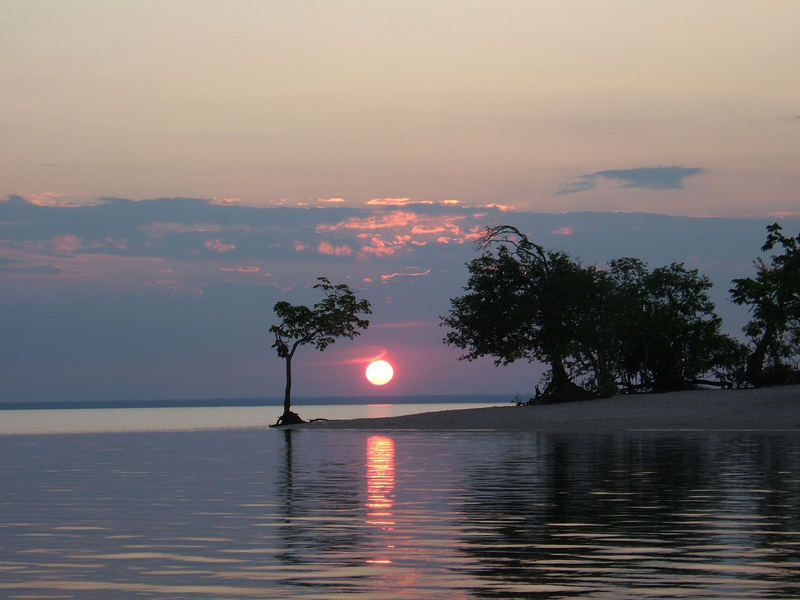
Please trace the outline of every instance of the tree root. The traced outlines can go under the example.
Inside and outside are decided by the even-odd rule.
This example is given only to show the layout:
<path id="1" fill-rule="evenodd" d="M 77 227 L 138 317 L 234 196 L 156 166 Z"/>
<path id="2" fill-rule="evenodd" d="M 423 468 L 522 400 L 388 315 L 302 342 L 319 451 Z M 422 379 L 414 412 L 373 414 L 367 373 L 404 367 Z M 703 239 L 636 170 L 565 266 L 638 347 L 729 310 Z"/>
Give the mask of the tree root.
<path id="1" fill-rule="evenodd" d="M 272 427 L 278 427 L 288 425 L 306 423 L 297 413 L 291 411 L 287 411 L 279 417 L 275 424 L 269 426 Z"/>

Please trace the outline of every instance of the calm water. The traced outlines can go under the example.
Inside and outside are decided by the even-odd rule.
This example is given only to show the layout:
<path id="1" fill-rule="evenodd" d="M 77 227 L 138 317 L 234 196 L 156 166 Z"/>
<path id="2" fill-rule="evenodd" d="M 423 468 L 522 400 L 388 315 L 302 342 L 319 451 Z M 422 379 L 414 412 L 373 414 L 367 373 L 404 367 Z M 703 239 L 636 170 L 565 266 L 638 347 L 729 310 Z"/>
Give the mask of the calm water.
<path id="1" fill-rule="evenodd" d="M 282 406 L 216 406 L 212 407 L 194 406 L 196 407 L 152 408 L 62 409 L 46 410 L 0 410 L 0 435 L 28 433 L 78 433 L 144 431 L 183 431 L 219 429 L 244 428 L 274 423 L 283 411 Z M 437 403 L 298 405 L 291 406 L 303 419 L 346 419 L 392 417 L 415 413 L 503 405 L 499 403 L 464 403 L 441 402 Z"/>
<path id="2" fill-rule="evenodd" d="M 15 598 L 495 598 L 800 598 L 800 436 L 717 433 L 636 433 L 590 436 L 530 434 L 330 431 L 282 431 L 253 429 L 18 435 L 0 436 L 0 597 Z"/>

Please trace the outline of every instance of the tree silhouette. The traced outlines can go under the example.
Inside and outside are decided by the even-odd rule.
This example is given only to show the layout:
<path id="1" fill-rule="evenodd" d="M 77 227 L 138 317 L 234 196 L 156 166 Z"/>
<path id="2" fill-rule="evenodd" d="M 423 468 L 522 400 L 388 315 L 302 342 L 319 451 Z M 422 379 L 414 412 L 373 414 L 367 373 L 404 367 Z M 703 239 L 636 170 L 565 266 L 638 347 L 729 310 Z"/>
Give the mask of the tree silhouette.
<path id="1" fill-rule="evenodd" d="M 368 300 L 359 300 L 349 286 L 345 284 L 333 285 L 326 277 L 318 277 L 318 283 L 312 287 L 323 291 L 324 297 L 311 308 L 303 305 L 292 305 L 285 301 L 279 301 L 272 308 L 281 323 L 269 327 L 269 332 L 274 334 L 274 342 L 271 347 L 275 348 L 279 357 L 285 359 L 285 377 L 284 412 L 275 425 L 281 425 L 304 422 L 297 414 L 291 411 L 292 360 L 298 347 L 309 344 L 313 345 L 318 351 L 323 351 L 338 338 L 352 339 L 361 333 L 358 329 L 366 329 L 369 325 L 369 321 L 358 316 L 371 314 L 371 307 Z"/>
<path id="2" fill-rule="evenodd" d="M 546 397 L 570 397 L 587 395 L 571 381 L 565 361 L 578 354 L 576 331 L 581 330 L 581 317 L 593 296 L 591 271 L 583 268 L 565 253 L 547 250 L 531 241 L 515 227 L 504 225 L 488 229 L 479 242 L 485 253 L 468 264 L 470 277 L 463 296 L 451 299 L 451 310 L 441 323 L 450 329 L 444 339 L 445 343 L 467 350 L 462 359 L 473 360 L 482 356 L 493 356 L 497 365 L 508 364 L 520 359 L 539 360 L 550 366 L 550 380 L 545 391 Z"/>
<path id="3" fill-rule="evenodd" d="M 755 277 L 733 279 L 730 291 L 733 300 L 736 304 L 749 306 L 752 316 L 751 320 L 743 329 L 754 345 L 746 361 L 745 376 L 748 382 L 755 386 L 778 383 L 786 383 L 800 378 L 795 364 L 794 369 L 785 362 L 800 355 L 800 234 L 795 237 L 785 236 L 780 224 L 774 223 L 767 227 L 767 238 L 761 250 L 766 253 L 782 247 L 783 253 L 772 255 L 767 261 L 758 257 L 754 262 L 756 273 Z"/>
<path id="4" fill-rule="evenodd" d="M 715 307 L 709 295 L 712 284 L 709 278 L 695 269 L 687 269 L 682 262 L 649 270 L 645 262 L 635 258 L 626 257 L 609 262 L 609 276 L 613 283 L 613 293 L 616 297 L 612 312 L 620 356 L 619 373 L 621 382 L 630 392 L 638 388 L 657 392 L 691 388 L 700 383 L 732 384 L 728 373 L 734 369 L 738 357 L 739 343 L 720 332 L 722 321 L 715 313 Z M 722 382 L 701 381 L 701 377 L 713 371 Z"/>
<path id="5" fill-rule="evenodd" d="M 463 296 L 451 299 L 451 310 L 441 321 L 449 329 L 443 342 L 465 350 L 462 359 L 473 360 L 483 356 L 493 356 L 496 366 L 522 359 L 542 362 L 549 366 L 541 400 L 552 402 L 610 395 L 620 389 L 627 391 L 661 391 L 688 389 L 704 382 L 730 386 L 729 372 L 733 371 L 740 346 L 734 339 L 720 333 L 721 320 L 715 313 L 708 292 L 712 285 L 708 278 L 678 262 L 651 271 L 643 261 L 631 257 L 611 261 L 607 270 L 581 264 L 564 252 L 544 249 L 511 225 L 488 228 L 478 244 L 485 252 L 467 265 L 470 276 Z M 721 380 L 712 382 L 700 378 L 710 372 Z"/>

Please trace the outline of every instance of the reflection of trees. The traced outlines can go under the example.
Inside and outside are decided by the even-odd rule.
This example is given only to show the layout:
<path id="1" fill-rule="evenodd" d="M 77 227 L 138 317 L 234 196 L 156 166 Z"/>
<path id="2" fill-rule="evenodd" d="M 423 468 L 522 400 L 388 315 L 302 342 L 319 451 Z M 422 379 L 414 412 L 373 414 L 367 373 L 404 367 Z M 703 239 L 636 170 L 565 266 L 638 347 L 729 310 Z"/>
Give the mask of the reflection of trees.
<path id="1" fill-rule="evenodd" d="M 283 516 L 277 528 L 277 537 L 283 541 L 284 551 L 277 555 L 278 559 L 290 564 L 299 564 L 322 560 L 326 554 L 349 550 L 362 544 L 359 531 L 350 526 L 356 515 L 363 514 L 362 498 L 360 486 L 353 483 L 361 481 L 360 464 L 344 456 L 332 457 L 321 463 L 316 458 L 311 464 L 305 460 L 306 454 L 296 442 L 303 433 L 287 429 L 283 431 L 284 437 L 284 463 L 277 482 L 277 497 L 281 507 L 275 512 Z"/>
<path id="2" fill-rule="evenodd" d="M 599 581 L 643 586 L 662 585 L 686 576 L 681 570 L 666 575 L 661 565 L 710 560 L 699 549 L 713 546 L 718 553 L 742 544 L 769 553 L 785 541 L 783 556 L 797 560 L 798 550 L 774 532 L 798 530 L 800 518 L 795 507 L 800 487 L 796 475 L 800 467 L 800 456 L 786 451 L 781 437 L 681 436 L 672 437 L 641 434 L 626 436 L 529 436 L 505 456 L 503 464 L 478 466 L 465 476 L 469 499 L 462 507 L 465 518 L 462 549 L 475 560 L 467 569 L 476 575 L 509 584 L 556 586 L 570 586 L 573 596 Z M 552 595 L 563 596 L 564 591 L 553 588 Z M 691 576 L 680 585 L 693 585 Z M 474 590 L 477 595 L 497 595 Z M 740 556 L 729 560 L 747 561 Z"/>

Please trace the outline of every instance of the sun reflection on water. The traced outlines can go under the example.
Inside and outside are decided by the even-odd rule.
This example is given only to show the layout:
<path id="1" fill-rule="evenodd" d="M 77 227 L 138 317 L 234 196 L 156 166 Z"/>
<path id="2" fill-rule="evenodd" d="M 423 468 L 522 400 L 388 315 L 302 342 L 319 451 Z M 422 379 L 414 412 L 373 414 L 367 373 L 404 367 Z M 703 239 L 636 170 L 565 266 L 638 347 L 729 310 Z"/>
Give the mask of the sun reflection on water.
<path id="1" fill-rule="evenodd" d="M 393 495 L 395 480 L 394 453 L 394 443 L 392 439 L 384 436 L 370 436 L 367 441 L 367 456 L 366 467 L 367 489 L 367 523 L 371 525 L 378 525 L 384 530 L 392 530 L 395 523 L 392 519 Z"/>
<path id="2" fill-rule="evenodd" d="M 367 509 L 366 520 L 367 525 L 380 527 L 381 531 L 388 532 L 394 531 L 395 522 L 392 513 L 395 482 L 395 459 L 394 442 L 390 437 L 374 435 L 367 438 L 366 464 L 367 500 L 365 505 Z M 385 557 L 378 557 L 365 561 L 371 564 L 391 564 L 391 560 Z M 392 544 L 387 544 L 386 548 L 392 548 Z"/>

